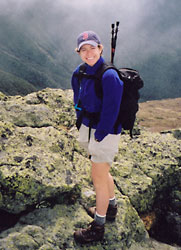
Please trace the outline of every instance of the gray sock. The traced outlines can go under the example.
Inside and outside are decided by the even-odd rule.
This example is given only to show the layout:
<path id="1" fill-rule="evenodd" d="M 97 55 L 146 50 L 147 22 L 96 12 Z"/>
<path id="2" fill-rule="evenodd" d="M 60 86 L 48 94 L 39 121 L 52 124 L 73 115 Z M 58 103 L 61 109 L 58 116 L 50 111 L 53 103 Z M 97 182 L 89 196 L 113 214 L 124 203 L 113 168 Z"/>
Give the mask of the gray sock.
<path id="1" fill-rule="evenodd" d="M 109 199 L 109 205 L 115 206 L 116 204 L 116 198 L 114 197 L 115 198 Z"/>
<path id="2" fill-rule="evenodd" d="M 97 214 L 97 211 L 94 218 L 94 219 L 98 225 L 102 225 L 105 224 L 106 220 L 106 215 L 104 216 L 100 216 L 102 215 Z"/>

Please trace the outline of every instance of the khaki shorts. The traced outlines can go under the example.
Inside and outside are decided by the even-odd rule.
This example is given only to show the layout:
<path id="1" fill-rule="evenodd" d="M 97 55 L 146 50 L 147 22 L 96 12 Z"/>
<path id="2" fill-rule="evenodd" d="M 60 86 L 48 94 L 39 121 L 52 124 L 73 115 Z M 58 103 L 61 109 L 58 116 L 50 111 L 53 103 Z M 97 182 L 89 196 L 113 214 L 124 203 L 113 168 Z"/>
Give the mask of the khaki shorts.
<path id="1" fill-rule="evenodd" d="M 120 139 L 120 134 L 114 135 L 116 134 L 109 134 L 100 142 L 95 141 L 94 137 L 95 129 L 91 129 L 91 135 L 90 140 L 88 143 L 89 128 L 86 126 L 82 124 L 79 130 L 79 136 L 78 140 L 81 146 L 87 151 L 90 156 L 91 154 L 91 159 L 92 161 L 97 163 L 106 162 L 110 164 L 113 162 L 115 155 L 118 151 L 118 147 Z"/>

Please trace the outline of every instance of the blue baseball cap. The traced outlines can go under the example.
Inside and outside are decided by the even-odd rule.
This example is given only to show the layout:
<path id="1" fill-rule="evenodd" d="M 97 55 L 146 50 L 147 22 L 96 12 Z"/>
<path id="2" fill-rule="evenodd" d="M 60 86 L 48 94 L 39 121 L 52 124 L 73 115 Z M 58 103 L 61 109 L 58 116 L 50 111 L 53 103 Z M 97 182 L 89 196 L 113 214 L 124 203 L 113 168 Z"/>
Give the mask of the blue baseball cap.
<path id="1" fill-rule="evenodd" d="M 80 49 L 83 45 L 88 44 L 92 45 L 96 47 L 99 44 L 101 44 L 99 36 L 94 32 L 92 31 L 86 31 L 82 33 L 78 36 L 77 41 L 77 50 L 80 51 Z"/>

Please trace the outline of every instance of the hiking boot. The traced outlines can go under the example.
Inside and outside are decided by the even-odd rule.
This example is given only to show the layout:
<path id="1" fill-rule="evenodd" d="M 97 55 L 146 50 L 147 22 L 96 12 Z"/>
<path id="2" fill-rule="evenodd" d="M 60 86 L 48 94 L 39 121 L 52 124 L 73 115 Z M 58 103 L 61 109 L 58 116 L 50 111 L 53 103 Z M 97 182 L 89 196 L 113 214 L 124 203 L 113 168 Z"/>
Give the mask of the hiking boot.
<path id="1" fill-rule="evenodd" d="M 101 241 L 103 239 L 104 235 L 104 223 L 103 225 L 99 225 L 94 221 L 90 223 L 87 229 L 79 229 L 78 231 L 74 232 L 74 237 L 75 241 L 79 242 L 80 243 L 87 243 L 97 241 Z"/>
<path id="2" fill-rule="evenodd" d="M 109 205 L 107 211 L 106 216 L 106 220 L 110 221 L 114 221 L 116 217 L 117 211 L 117 203 L 115 206 L 111 205 Z M 88 215 L 92 217 L 93 218 L 94 218 L 96 211 L 96 207 L 91 207 L 87 209 L 87 211 Z"/>

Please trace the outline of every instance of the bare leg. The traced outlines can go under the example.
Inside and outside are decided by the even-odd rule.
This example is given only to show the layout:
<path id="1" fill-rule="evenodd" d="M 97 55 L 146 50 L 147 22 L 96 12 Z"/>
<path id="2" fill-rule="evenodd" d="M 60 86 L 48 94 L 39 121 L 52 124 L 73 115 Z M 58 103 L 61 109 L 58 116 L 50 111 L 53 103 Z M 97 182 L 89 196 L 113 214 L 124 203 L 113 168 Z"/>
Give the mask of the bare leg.
<path id="1" fill-rule="evenodd" d="M 111 175 L 109 174 L 110 166 L 108 163 L 99 163 L 91 162 L 92 164 L 92 176 L 93 184 L 95 189 L 96 195 L 96 210 L 99 215 L 105 216 L 106 214 L 109 202 L 109 198 L 115 197 L 114 196 L 114 183 Z"/>
<path id="2" fill-rule="evenodd" d="M 110 173 L 108 174 L 109 180 L 109 199 L 116 197 L 115 196 L 114 187 L 114 183 L 112 175 Z"/>

